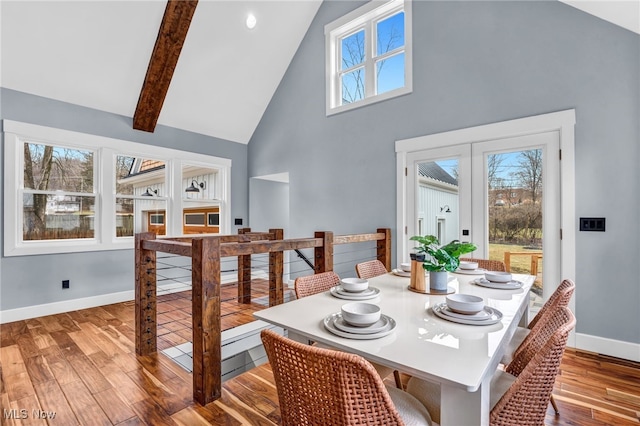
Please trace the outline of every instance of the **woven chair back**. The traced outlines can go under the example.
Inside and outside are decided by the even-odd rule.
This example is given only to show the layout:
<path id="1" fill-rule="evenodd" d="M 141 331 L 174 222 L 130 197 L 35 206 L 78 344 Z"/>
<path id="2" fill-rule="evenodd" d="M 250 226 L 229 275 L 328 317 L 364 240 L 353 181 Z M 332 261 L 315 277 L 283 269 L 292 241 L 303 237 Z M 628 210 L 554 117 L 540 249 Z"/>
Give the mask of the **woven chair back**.
<path id="1" fill-rule="evenodd" d="M 269 329 L 265 329 L 260 333 L 274 375 L 279 401 L 282 423 L 286 426 L 325 425 L 404 425 L 381 379 L 372 365 L 360 356 L 306 345 L 290 340 Z"/>
<path id="2" fill-rule="evenodd" d="M 495 260 L 482 259 L 466 258 L 460 258 L 459 261 L 464 261 L 477 262 L 479 268 L 485 269 L 489 271 L 493 271 L 506 272 L 506 267 L 503 261 Z"/>
<path id="3" fill-rule="evenodd" d="M 523 426 L 544 425 L 546 412 L 570 331 L 575 327 L 576 318 L 568 308 L 562 307 L 553 315 L 558 321 L 558 327 L 538 351 L 534 346 L 530 346 L 527 354 L 522 353 L 515 356 L 528 358 L 526 365 L 517 377 L 515 381 L 492 409 L 490 415 L 490 425 L 495 426 L 518 425 Z M 510 363 L 506 371 L 509 372 Z"/>
<path id="4" fill-rule="evenodd" d="M 565 279 L 561 283 L 529 324 L 527 327 L 532 331 L 539 321 L 543 321 L 544 318 L 558 308 L 568 306 L 570 300 L 575 290 L 575 283 L 569 279 Z"/>
<path id="5" fill-rule="evenodd" d="M 308 296 L 329 290 L 332 287 L 338 284 L 340 280 L 339 275 L 332 271 L 306 276 L 296 278 L 294 284 L 296 297 L 300 298 Z"/>
<path id="6" fill-rule="evenodd" d="M 389 272 L 386 268 L 384 264 L 378 259 L 373 260 L 356 264 L 356 272 L 359 278 L 367 279 L 386 274 Z"/>

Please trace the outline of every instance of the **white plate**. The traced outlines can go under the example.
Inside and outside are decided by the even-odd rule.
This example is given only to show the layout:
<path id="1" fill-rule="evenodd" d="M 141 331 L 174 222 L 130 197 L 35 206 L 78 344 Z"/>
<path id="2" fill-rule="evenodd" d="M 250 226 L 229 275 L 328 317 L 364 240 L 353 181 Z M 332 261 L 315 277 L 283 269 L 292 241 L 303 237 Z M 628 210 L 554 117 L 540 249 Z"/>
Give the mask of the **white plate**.
<path id="1" fill-rule="evenodd" d="M 363 327 L 352 326 L 345 321 L 342 317 L 341 312 L 333 316 L 333 324 L 336 328 L 346 332 L 358 334 L 371 334 L 381 332 L 388 326 L 389 322 L 389 317 L 385 315 L 381 315 L 380 319 L 375 323 L 369 326 Z"/>
<path id="2" fill-rule="evenodd" d="M 483 287 L 498 289 L 504 289 L 509 290 L 518 289 L 522 287 L 523 283 L 519 281 L 515 280 L 505 283 L 501 283 L 489 281 L 483 278 L 478 278 L 470 282 Z"/>
<path id="3" fill-rule="evenodd" d="M 379 289 L 374 287 L 370 287 L 366 290 L 362 292 L 357 293 L 349 292 L 345 291 L 342 287 L 338 285 L 331 288 L 329 293 L 334 297 L 347 300 L 367 300 L 375 298 L 379 295 L 380 291 Z"/>
<path id="4" fill-rule="evenodd" d="M 392 272 L 392 274 L 404 277 L 410 277 L 411 275 L 411 273 L 410 272 L 406 272 L 400 269 L 393 269 Z"/>
<path id="5" fill-rule="evenodd" d="M 339 329 L 335 326 L 335 317 L 341 313 L 335 313 L 331 314 L 324 318 L 323 322 L 326 329 L 333 334 L 342 337 L 359 340 L 367 340 L 380 338 L 386 336 L 394 331 L 396 327 L 396 323 L 394 319 L 388 316 L 388 323 L 385 328 L 381 331 L 376 333 L 366 334 L 357 334 L 343 331 Z"/>
<path id="6" fill-rule="evenodd" d="M 491 318 L 491 313 L 486 307 L 481 311 L 474 314 L 463 314 L 453 311 L 447 306 L 445 301 L 445 307 L 440 311 L 445 315 L 450 316 L 455 318 L 472 320 L 477 321 L 487 320 Z"/>
<path id="7" fill-rule="evenodd" d="M 489 318 L 485 320 L 476 320 L 460 318 L 454 317 L 444 313 L 443 310 L 447 309 L 446 302 L 445 302 L 432 306 L 432 310 L 436 316 L 452 322 L 463 324 L 474 325 L 490 325 L 495 324 L 501 321 L 503 314 L 499 311 L 497 309 L 485 306 L 485 310 L 490 314 Z"/>
<path id="8" fill-rule="evenodd" d="M 479 268 L 472 270 L 466 269 L 468 270 L 458 268 L 454 273 L 469 275 L 484 275 L 484 273 L 488 271 L 487 270 L 483 268 Z"/>

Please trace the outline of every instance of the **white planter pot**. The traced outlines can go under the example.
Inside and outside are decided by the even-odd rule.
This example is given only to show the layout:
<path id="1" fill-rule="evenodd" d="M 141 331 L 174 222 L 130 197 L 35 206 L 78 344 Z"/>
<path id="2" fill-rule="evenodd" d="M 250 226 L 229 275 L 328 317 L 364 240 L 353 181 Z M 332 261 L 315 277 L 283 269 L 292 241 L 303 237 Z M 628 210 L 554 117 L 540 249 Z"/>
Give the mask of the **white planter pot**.
<path id="1" fill-rule="evenodd" d="M 448 271 L 429 271 L 429 283 L 431 291 L 440 291 L 444 292 L 447 291 L 448 275 Z"/>

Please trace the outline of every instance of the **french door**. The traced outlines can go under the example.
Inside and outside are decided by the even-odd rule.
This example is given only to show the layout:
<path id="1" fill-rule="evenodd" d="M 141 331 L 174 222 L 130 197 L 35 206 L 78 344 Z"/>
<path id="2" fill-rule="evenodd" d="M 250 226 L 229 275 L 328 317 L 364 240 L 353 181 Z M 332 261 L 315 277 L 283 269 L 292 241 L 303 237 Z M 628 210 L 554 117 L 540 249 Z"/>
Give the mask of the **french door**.
<path id="1" fill-rule="evenodd" d="M 559 131 L 550 131 L 522 136 L 460 144 L 411 152 L 406 154 L 406 191 L 407 235 L 436 235 L 443 245 L 454 239 L 476 243 L 478 249 L 470 256 L 505 261 L 513 272 L 538 274 L 536 291 L 545 299 L 560 281 L 560 192 Z M 545 289 L 544 282 L 555 284 Z"/>

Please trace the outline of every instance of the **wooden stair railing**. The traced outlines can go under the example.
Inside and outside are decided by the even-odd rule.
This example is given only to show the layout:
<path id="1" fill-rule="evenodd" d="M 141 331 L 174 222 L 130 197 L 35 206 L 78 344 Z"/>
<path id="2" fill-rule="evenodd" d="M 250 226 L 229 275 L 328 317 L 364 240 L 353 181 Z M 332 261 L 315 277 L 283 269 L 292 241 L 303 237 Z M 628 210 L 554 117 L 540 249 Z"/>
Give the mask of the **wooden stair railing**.
<path id="1" fill-rule="evenodd" d="M 391 261 L 391 233 L 389 228 L 379 228 L 376 233 L 336 236 L 331 232 L 316 232 L 313 238 L 283 239 L 283 229 L 271 229 L 266 233 L 251 232 L 250 228 L 242 228 L 237 235 L 226 235 L 167 238 L 157 239 L 154 233 L 138 233 L 135 237 L 135 336 L 136 355 L 150 355 L 157 351 L 157 302 L 156 251 L 190 257 L 192 264 L 193 399 L 201 405 L 205 405 L 219 398 L 221 394 L 221 326 L 220 309 L 221 259 L 225 257 L 238 257 L 238 303 L 251 303 L 251 254 L 269 254 L 269 306 L 284 303 L 284 251 L 314 248 L 315 273 L 333 270 L 333 245 L 377 241 L 377 257 L 390 271 Z"/>

